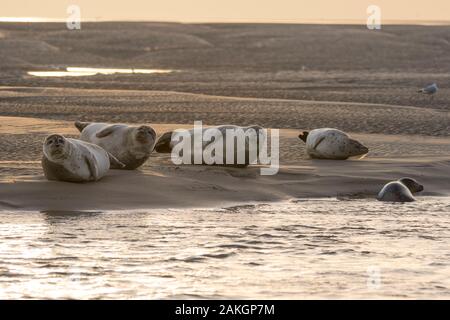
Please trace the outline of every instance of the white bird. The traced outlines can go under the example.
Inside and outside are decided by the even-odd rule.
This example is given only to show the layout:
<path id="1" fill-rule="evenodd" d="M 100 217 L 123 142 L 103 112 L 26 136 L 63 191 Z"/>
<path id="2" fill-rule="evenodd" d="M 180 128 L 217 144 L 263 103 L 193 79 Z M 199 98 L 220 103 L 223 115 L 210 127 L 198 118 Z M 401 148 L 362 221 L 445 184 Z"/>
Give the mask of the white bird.
<path id="1" fill-rule="evenodd" d="M 435 83 L 433 83 L 423 88 L 418 91 L 420 93 L 429 95 L 433 96 L 438 90 L 437 84 Z"/>

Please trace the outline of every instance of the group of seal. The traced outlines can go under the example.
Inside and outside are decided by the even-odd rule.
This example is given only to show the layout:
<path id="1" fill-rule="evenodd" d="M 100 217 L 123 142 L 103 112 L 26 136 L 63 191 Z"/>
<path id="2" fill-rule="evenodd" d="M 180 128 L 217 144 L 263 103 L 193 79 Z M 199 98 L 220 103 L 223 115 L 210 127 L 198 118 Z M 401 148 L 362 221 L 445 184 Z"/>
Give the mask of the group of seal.
<path id="1" fill-rule="evenodd" d="M 80 139 L 70 139 L 57 134 L 50 135 L 44 140 L 42 165 L 46 179 L 73 182 L 85 182 L 96 181 L 105 176 L 109 169 L 135 169 L 142 165 L 150 156 L 156 141 L 156 132 L 150 126 L 130 126 L 123 124 L 90 123 L 76 121 L 75 126 L 80 132 Z"/>
<path id="2" fill-rule="evenodd" d="M 345 132 L 332 128 L 320 128 L 309 131 L 304 131 L 298 136 L 306 145 L 306 152 L 312 159 L 321 159 L 344 160 L 353 157 L 357 157 L 362 158 L 369 152 L 368 148 L 358 141 L 348 136 Z M 424 187 L 415 180 L 411 178 L 404 177 L 397 181 L 393 181 L 386 184 L 377 195 L 377 200 L 388 202 L 410 202 L 415 201 L 413 194 L 424 190 Z"/>
<path id="3" fill-rule="evenodd" d="M 80 139 L 72 139 L 56 134 L 48 136 L 44 141 L 42 163 L 45 177 L 50 180 L 56 180 L 72 182 L 85 182 L 96 181 L 105 176 L 109 169 L 125 169 L 132 170 L 136 169 L 145 163 L 156 146 L 156 151 L 162 153 L 170 153 L 174 145 L 175 132 L 167 132 L 162 135 L 156 145 L 156 133 L 154 129 L 147 125 L 131 126 L 122 124 L 93 123 L 76 121 L 75 126 L 80 132 Z M 224 134 L 227 129 L 243 129 L 244 133 L 247 129 L 253 129 L 258 134 L 256 142 L 259 146 L 259 134 L 263 128 L 259 126 L 240 127 L 231 125 L 225 125 L 216 127 L 225 139 L 226 135 Z M 256 160 L 250 157 L 248 140 L 245 146 L 246 160 L 238 167 L 247 166 Z M 188 130 L 189 135 L 194 135 L 193 130 Z M 201 148 L 206 148 L 209 143 L 204 143 Z M 226 146 L 226 140 L 222 145 Z"/>
<path id="4" fill-rule="evenodd" d="M 159 153 L 170 153 L 178 142 L 177 132 L 166 132 L 156 142 L 156 132 L 152 127 L 144 125 L 138 126 L 131 126 L 122 124 L 93 123 L 76 121 L 75 126 L 80 132 L 79 139 L 66 138 L 61 135 L 53 134 L 44 139 L 42 165 L 46 179 L 73 182 L 84 182 L 97 181 L 107 174 L 110 169 L 122 169 L 133 170 L 144 164 L 148 159 L 153 150 Z M 308 131 L 304 131 L 298 136 L 306 145 L 306 152 L 312 159 L 324 159 L 343 160 L 353 157 L 363 157 L 369 152 L 368 148 L 342 131 L 332 128 L 321 128 Z M 390 182 L 383 187 L 376 198 L 381 201 L 400 202 L 408 202 L 416 200 L 412 194 L 424 190 L 423 186 L 411 178 L 403 178 L 397 181 Z M 222 138 L 226 139 L 225 130 L 230 129 L 254 130 L 258 135 L 257 143 L 259 147 L 259 138 L 268 139 L 263 128 L 259 126 L 240 127 L 232 125 L 224 125 L 213 127 L 223 133 Z M 246 141 L 245 150 L 245 162 L 238 167 L 245 167 L 254 162 L 249 153 L 249 141 Z M 193 137 L 195 131 L 191 129 L 187 133 Z M 208 142 L 201 144 L 202 150 L 208 146 Z M 227 144 L 223 141 L 224 149 Z M 227 152 L 223 152 L 224 157 Z"/>

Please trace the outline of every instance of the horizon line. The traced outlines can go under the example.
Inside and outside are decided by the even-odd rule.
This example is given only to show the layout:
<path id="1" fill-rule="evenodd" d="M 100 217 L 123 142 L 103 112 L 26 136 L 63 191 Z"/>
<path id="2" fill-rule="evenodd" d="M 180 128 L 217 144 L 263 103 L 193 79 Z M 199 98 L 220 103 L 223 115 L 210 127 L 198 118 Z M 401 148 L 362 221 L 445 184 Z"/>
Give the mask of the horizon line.
<path id="1" fill-rule="evenodd" d="M 99 23 L 106 22 L 149 23 L 153 22 L 158 23 L 169 23 L 192 24 L 219 24 L 223 23 L 248 24 L 314 24 L 331 25 L 335 24 L 342 25 L 366 25 L 366 19 L 315 19 L 307 20 L 275 19 L 271 20 L 249 19 L 227 19 L 183 20 L 177 21 L 169 19 L 114 19 L 92 18 L 85 19 L 81 19 L 81 23 Z M 26 17 L 0 17 L 0 23 L 63 23 L 67 21 L 67 18 Z M 437 26 L 450 25 L 450 20 L 431 20 L 387 19 L 382 21 L 382 25 L 424 25 Z"/>

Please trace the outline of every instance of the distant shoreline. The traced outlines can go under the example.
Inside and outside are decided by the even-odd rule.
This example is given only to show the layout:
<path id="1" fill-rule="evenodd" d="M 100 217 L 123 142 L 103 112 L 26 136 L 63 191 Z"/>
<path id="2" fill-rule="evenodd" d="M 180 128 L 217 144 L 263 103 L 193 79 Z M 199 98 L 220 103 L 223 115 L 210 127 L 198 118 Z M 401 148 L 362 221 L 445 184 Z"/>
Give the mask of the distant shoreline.
<path id="1" fill-rule="evenodd" d="M 255 20 L 219 20 L 211 21 L 213 20 L 192 21 L 188 20 L 184 21 L 173 21 L 169 19 L 153 20 L 143 20 L 139 19 L 127 20 L 113 20 L 97 18 L 89 18 L 87 19 L 82 19 L 81 23 L 158 23 L 191 24 L 259 24 L 263 25 L 272 24 L 312 25 L 366 25 L 366 20 L 363 19 L 359 20 L 308 20 L 300 21 L 285 19 L 279 19 L 267 21 Z M 67 18 L 55 18 L 33 17 L 0 17 L 0 23 L 65 23 Z M 400 25 L 423 26 L 450 26 L 450 20 L 446 21 L 418 20 L 382 20 L 382 26 Z"/>

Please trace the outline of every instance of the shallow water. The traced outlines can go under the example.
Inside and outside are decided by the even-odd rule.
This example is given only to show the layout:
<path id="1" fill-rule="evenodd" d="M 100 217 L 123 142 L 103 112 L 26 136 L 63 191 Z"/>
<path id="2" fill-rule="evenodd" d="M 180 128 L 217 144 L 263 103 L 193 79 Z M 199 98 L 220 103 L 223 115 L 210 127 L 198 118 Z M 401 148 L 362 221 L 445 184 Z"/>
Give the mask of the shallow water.
<path id="1" fill-rule="evenodd" d="M 152 69 L 128 69 L 106 68 L 96 68 L 74 67 L 67 67 L 65 71 L 30 71 L 26 74 L 39 77 L 68 77 L 91 76 L 99 74 L 103 75 L 122 74 L 147 74 L 170 73 L 174 70 Z"/>
<path id="2" fill-rule="evenodd" d="M 419 201 L 409 204 L 389 204 L 368 200 L 338 200 L 334 199 L 300 200 L 271 204 L 245 205 L 221 209 L 155 210 L 128 212 L 0 212 L 0 298 L 291 298 L 450 298 L 450 198 L 421 197 Z"/>

